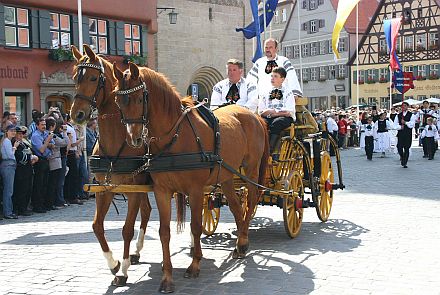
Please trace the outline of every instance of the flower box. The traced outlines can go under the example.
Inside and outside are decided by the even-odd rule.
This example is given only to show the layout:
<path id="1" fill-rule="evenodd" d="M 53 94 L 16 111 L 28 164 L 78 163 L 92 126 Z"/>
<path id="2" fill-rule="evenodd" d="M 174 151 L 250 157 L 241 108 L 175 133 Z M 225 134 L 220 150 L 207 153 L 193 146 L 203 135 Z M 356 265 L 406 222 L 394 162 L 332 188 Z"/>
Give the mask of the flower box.
<path id="1" fill-rule="evenodd" d="M 435 80 L 439 79 L 439 76 L 436 74 L 430 74 L 429 79 L 430 80 Z"/>
<path id="2" fill-rule="evenodd" d="M 388 82 L 386 78 L 383 77 L 379 79 L 379 83 L 387 83 Z"/>
<path id="3" fill-rule="evenodd" d="M 416 80 L 421 81 L 422 80 L 426 80 L 426 77 L 419 75 L 417 77 L 416 75 Z"/>
<path id="4" fill-rule="evenodd" d="M 368 84 L 372 84 L 376 83 L 375 79 L 367 79 L 366 83 Z"/>
<path id="5" fill-rule="evenodd" d="M 359 85 L 364 84 L 364 80 L 359 80 L 359 82 L 357 83 L 361 84 Z M 356 85 L 356 80 L 355 83 Z"/>
<path id="6" fill-rule="evenodd" d="M 55 49 L 50 49 L 49 52 L 49 56 L 48 54 L 49 59 L 60 62 L 65 61 L 73 61 L 74 59 L 73 55 L 71 51 L 71 50 L 63 48 L 59 48 Z"/>
<path id="7" fill-rule="evenodd" d="M 136 54 L 132 55 L 125 55 L 123 58 L 123 62 L 127 64 L 129 63 L 127 62 L 131 62 L 137 65 L 141 66 L 145 66 L 147 63 L 147 58 Z"/>

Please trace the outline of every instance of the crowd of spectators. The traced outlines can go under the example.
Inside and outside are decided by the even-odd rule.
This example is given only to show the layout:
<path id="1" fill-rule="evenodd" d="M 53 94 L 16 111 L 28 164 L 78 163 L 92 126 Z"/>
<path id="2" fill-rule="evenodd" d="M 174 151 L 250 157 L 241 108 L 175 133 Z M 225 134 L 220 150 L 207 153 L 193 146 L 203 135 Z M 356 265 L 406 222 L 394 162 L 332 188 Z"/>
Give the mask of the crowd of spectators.
<path id="1" fill-rule="evenodd" d="M 97 136 L 97 124 L 95 119 L 88 121 L 86 134 L 84 134 L 84 128 L 71 122 L 68 114 L 62 114 L 57 107 L 52 107 L 46 115 L 37 110 L 32 110 L 32 122 L 28 127 L 16 125 L 18 121 L 15 113 L 4 112 L 1 124 L 1 153 L 0 168 L 3 216 L 0 213 L 0 219 L 16 219 L 20 216 L 28 216 L 34 213 L 45 213 L 50 210 L 62 209 L 72 204 L 82 205 L 90 196 L 83 189 L 83 185 L 89 182 L 90 174 L 87 168 L 85 153 L 91 155 Z"/>

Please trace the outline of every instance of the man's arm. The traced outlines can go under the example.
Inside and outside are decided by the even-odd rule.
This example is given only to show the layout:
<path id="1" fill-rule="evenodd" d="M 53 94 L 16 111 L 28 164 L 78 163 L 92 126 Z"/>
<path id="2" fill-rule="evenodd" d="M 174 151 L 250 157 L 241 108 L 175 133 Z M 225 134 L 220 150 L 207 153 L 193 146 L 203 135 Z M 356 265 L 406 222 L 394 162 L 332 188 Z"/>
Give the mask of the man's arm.
<path id="1" fill-rule="evenodd" d="M 257 109 L 259 102 L 258 98 L 258 94 L 256 86 L 252 84 L 248 83 L 246 83 L 247 87 L 247 101 L 245 105 L 248 109 L 255 113 Z"/>
<path id="2" fill-rule="evenodd" d="M 211 97 L 210 108 L 212 109 L 218 106 L 223 104 L 221 94 L 222 94 L 222 90 L 220 86 L 220 82 L 213 87 L 213 89 Z"/>
<path id="3" fill-rule="evenodd" d="M 283 66 L 286 70 L 287 74 L 287 85 L 289 90 L 293 91 L 293 94 L 297 96 L 303 96 L 303 95 L 299 81 L 296 72 L 289 59 L 286 59 L 283 64 Z"/>

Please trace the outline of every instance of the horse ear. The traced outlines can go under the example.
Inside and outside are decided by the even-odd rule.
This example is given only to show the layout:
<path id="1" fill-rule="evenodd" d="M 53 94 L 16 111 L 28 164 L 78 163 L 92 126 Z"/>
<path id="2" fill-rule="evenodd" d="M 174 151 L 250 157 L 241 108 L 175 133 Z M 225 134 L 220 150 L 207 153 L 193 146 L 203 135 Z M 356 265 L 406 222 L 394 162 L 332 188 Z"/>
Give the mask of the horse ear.
<path id="1" fill-rule="evenodd" d="M 113 72 L 115 76 L 118 80 L 122 80 L 123 78 L 123 73 L 118 67 L 116 64 L 116 62 L 114 62 L 113 65 Z"/>
<path id="2" fill-rule="evenodd" d="M 77 60 L 75 61 L 79 61 L 82 57 L 83 56 L 77 48 L 76 46 L 72 45 L 71 48 L 72 53 L 74 57 Z"/>
<path id="3" fill-rule="evenodd" d="M 90 59 L 92 63 L 93 62 L 96 60 L 96 56 L 93 50 L 86 44 L 83 45 L 84 51 Z"/>
<path id="4" fill-rule="evenodd" d="M 131 79 L 136 80 L 139 78 L 139 69 L 136 64 L 129 62 L 130 76 Z"/>

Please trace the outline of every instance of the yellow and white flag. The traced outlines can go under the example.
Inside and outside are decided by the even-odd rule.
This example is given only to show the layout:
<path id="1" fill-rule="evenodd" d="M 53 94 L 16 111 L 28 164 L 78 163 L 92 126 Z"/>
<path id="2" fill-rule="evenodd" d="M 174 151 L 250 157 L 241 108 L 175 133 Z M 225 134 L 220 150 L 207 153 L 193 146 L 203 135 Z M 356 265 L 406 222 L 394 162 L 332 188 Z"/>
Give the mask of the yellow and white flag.
<path id="1" fill-rule="evenodd" d="M 340 55 L 338 50 L 338 46 L 340 33 L 347 19 L 351 12 L 354 8 L 359 2 L 361 0 L 339 0 L 338 2 L 337 13 L 336 19 L 332 35 L 332 48 L 335 55 L 335 59 L 339 59 Z"/>

